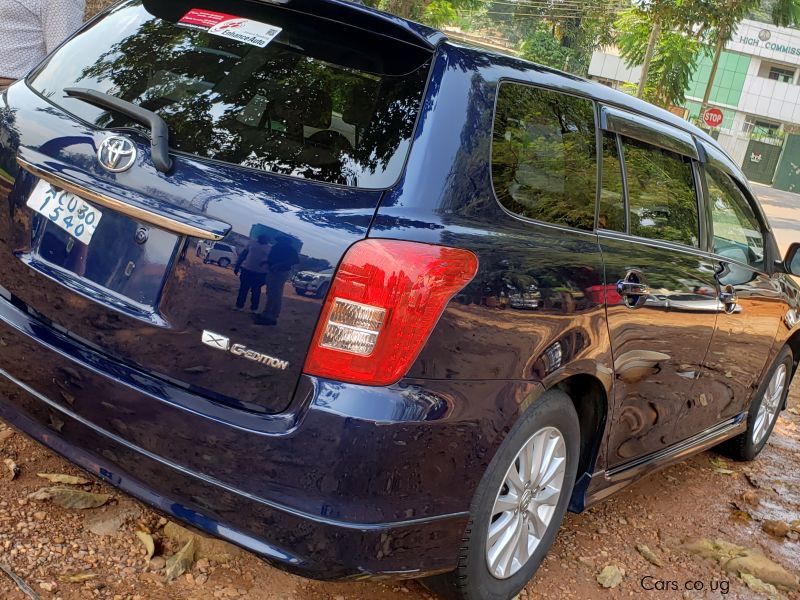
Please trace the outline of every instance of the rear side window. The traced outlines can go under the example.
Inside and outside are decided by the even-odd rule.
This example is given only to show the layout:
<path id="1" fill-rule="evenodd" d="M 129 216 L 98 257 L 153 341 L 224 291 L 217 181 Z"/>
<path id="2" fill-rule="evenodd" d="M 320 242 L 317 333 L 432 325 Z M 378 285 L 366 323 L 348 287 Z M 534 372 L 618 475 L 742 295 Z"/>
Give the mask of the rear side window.
<path id="1" fill-rule="evenodd" d="M 760 223 L 753 209 L 739 188 L 728 175 L 712 167 L 706 166 L 706 177 L 714 231 L 713 248 L 715 253 L 759 269 L 764 268 L 764 240 Z"/>
<path id="2" fill-rule="evenodd" d="M 621 138 L 627 179 L 630 233 L 636 236 L 678 243 L 696 247 L 699 245 L 699 213 L 691 160 L 676 153 L 628 138 Z"/>
<path id="3" fill-rule="evenodd" d="M 63 47 L 31 81 L 33 88 L 79 118 L 102 128 L 142 127 L 123 116 L 63 96 L 64 87 L 84 87 L 113 95 L 157 113 L 169 124 L 173 150 L 269 172 L 345 185 L 372 188 L 388 187 L 396 181 L 405 163 L 429 71 L 431 52 L 333 22 L 254 2 L 218 2 L 216 11 L 204 11 L 205 18 L 244 17 L 255 31 L 279 32 L 275 38 L 255 40 L 237 33 L 235 26 L 225 33 L 198 24 L 194 5 L 184 2 L 160 3 L 134 0 L 118 7 L 83 34 Z"/>
<path id="4" fill-rule="evenodd" d="M 515 214 L 549 223 L 589 230 L 594 229 L 597 169 L 596 160 L 596 135 L 593 103 L 589 100 L 521 84 L 504 82 L 499 86 L 492 145 L 492 173 L 494 189 L 500 203 Z"/>

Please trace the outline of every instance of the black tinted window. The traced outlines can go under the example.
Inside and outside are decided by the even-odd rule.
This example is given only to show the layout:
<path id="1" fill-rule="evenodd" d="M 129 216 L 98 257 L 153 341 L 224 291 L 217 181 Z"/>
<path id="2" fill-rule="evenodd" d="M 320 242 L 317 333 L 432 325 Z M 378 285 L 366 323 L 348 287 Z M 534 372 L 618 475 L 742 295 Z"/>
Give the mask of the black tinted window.
<path id="1" fill-rule="evenodd" d="M 622 138 L 625 168 L 627 176 L 630 229 L 630 234 L 647 238 L 680 243 L 698 247 L 699 225 L 698 206 L 691 161 L 681 155 L 628 138 Z"/>
<path id="2" fill-rule="evenodd" d="M 709 196 L 708 200 L 711 207 L 714 234 L 713 247 L 715 253 L 752 266 L 758 269 L 764 269 L 764 240 L 759 221 L 753 209 L 739 188 L 728 175 L 712 167 L 706 167 L 706 178 Z"/>
<path id="3" fill-rule="evenodd" d="M 600 200 L 598 228 L 625 232 L 624 192 L 622 178 L 622 170 L 617 145 L 617 139 L 614 134 L 604 133 L 603 146 L 602 181 Z"/>
<path id="4" fill-rule="evenodd" d="M 520 84 L 502 83 L 499 89 L 495 119 L 492 152 L 492 169 L 494 188 L 500 202 L 509 210 L 523 216 L 551 223 L 584 229 L 593 229 L 595 218 L 596 177 L 596 140 L 593 103 L 588 100 Z"/>
<path id="5" fill-rule="evenodd" d="M 104 128 L 141 127 L 123 116 L 105 111 L 75 99 L 64 98 L 64 87 L 86 87 L 108 93 L 158 113 L 169 124 L 172 149 L 203 157 L 286 175 L 360 187 L 384 187 L 393 184 L 403 167 L 422 98 L 431 54 L 331 22 L 272 7 L 241 2 L 220 3 L 217 10 L 282 29 L 264 48 L 184 24 L 193 6 L 185 2 L 164 3 L 133 1 L 118 8 L 58 52 L 32 81 L 33 88 L 78 117 Z"/>

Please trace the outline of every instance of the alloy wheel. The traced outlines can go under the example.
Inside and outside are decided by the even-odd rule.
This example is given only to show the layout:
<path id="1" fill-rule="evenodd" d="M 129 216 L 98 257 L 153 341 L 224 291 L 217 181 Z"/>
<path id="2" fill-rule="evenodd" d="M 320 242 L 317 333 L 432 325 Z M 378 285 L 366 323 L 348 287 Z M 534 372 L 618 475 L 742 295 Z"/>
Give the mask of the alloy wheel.
<path id="1" fill-rule="evenodd" d="M 523 446 L 508 469 L 496 497 L 491 515 L 486 546 L 486 560 L 489 571 L 496 579 L 506 579 L 514 575 L 526 564 L 546 533 L 554 514 L 563 488 L 566 466 L 566 446 L 564 438 L 560 431 L 553 427 L 546 427 L 533 434 Z"/>
<path id="2" fill-rule="evenodd" d="M 782 363 L 778 367 L 772 376 L 759 406 L 752 432 L 752 441 L 754 445 L 760 444 L 768 433 L 779 412 L 780 406 L 787 380 L 787 369 L 786 365 Z"/>

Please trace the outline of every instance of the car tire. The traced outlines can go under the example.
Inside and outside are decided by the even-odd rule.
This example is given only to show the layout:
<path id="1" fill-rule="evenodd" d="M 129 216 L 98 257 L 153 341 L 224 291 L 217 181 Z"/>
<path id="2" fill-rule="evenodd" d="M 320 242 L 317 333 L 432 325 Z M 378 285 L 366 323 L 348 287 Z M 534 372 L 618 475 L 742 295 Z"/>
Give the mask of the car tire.
<path id="1" fill-rule="evenodd" d="M 452 572 L 424 579 L 423 584 L 442 597 L 456 600 L 508 600 L 516 596 L 533 577 L 552 544 L 566 512 L 576 477 L 580 448 L 580 426 L 572 400 L 562 391 L 550 389 L 516 423 L 497 452 L 476 490 L 470 509 L 470 518 L 458 556 L 458 567 Z M 547 448 L 556 443 L 554 456 L 564 458 L 557 469 L 563 473 L 558 497 L 545 506 L 534 507 L 535 514 L 544 517 L 538 521 L 538 540 L 529 538 L 521 557 L 529 552 L 528 560 L 514 558 L 506 572 L 502 573 L 505 553 L 496 551 L 505 539 L 513 541 L 515 534 L 504 535 L 514 528 L 514 522 L 526 536 L 532 527 L 536 529 L 530 508 L 538 498 L 550 494 L 559 477 L 554 477 L 544 489 L 539 489 L 541 479 L 531 478 L 525 488 L 515 512 L 502 510 L 510 504 L 503 502 L 514 494 L 509 483 L 512 470 L 525 471 L 520 460 L 523 452 L 532 442 L 534 465 L 537 448 Z M 489 546 L 490 528 L 496 541 Z M 489 562 L 493 556 L 501 559 L 491 566 Z M 525 521 L 513 520 L 523 514 L 527 515 Z"/>
<path id="2" fill-rule="evenodd" d="M 210 261 L 207 257 L 203 259 L 203 264 L 209 264 L 210 262 Z"/>
<path id="3" fill-rule="evenodd" d="M 230 259 L 224 258 L 220 258 L 218 262 L 218 265 L 223 268 L 227 268 L 231 263 Z"/>
<path id="4" fill-rule="evenodd" d="M 784 346 L 759 387 L 748 411 L 747 420 L 747 429 L 742 433 L 720 445 L 717 449 L 722 453 L 736 460 L 750 461 L 756 458 L 766 444 L 778 419 L 779 414 L 785 406 L 793 371 L 793 355 L 791 350 L 788 346 Z"/>
<path id="5" fill-rule="evenodd" d="M 299 288 L 295 288 L 296 294 L 300 296 L 305 296 L 306 294 L 305 290 Z"/>

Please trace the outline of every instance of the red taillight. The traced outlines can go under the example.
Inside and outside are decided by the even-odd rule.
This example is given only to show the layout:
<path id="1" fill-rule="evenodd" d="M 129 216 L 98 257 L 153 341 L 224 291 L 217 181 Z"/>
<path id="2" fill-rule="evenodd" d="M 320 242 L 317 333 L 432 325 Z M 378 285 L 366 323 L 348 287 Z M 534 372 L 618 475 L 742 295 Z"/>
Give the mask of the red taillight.
<path id="1" fill-rule="evenodd" d="M 406 373 L 418 355 L 449 300 L 476 276 L 478 264 L 477 256 L 466 250 L 405 241 L 370 239 L 355 244 L 346 253 L 335 275 L 318 323 L 304 369 L 307 374 L 354 383 L 370 385 L 388 385 L 396 382 Z"/>

